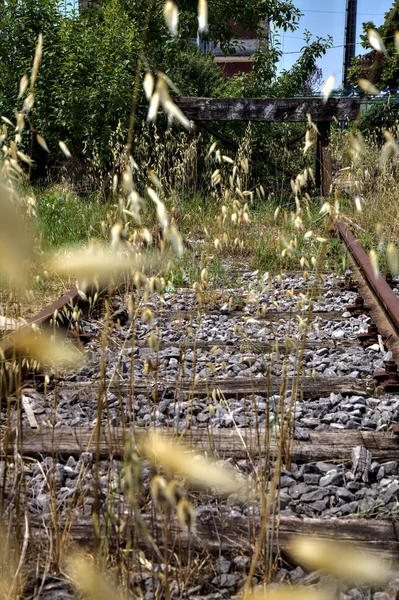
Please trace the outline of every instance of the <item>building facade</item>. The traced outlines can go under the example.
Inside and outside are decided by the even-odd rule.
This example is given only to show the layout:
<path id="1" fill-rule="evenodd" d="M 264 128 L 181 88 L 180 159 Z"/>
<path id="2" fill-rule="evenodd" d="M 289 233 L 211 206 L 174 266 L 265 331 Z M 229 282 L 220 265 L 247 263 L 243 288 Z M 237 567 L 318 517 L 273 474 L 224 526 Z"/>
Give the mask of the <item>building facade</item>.
<path id="1" fill-rule="evenodd" d="M 203 43 L 198 36 L 197 43 L 203 51 L 212 53 L 216 62 L 227 78 L 242 73 L 249 73 L 251 70 L 255 52 L 269 43 L 270 28 L 267 20 L 263 24 L 264 33 L 261 39 L 257 38 L 254 33 L 244 29 L 238 25 L 233 21 L 229 22 L 233 36 L 237 43 L 235 54 L 226 55 L 222 51 L 219 45 L 215 46 L 211 43 Z"/>

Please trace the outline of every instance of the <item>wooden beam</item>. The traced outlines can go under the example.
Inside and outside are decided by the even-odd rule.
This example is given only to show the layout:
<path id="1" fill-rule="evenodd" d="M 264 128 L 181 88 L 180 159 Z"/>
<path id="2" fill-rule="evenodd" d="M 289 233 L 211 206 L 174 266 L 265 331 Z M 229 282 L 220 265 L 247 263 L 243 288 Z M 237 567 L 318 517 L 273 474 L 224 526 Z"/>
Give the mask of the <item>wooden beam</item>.
<path id="1" fill-rule="evenodd" d="M 226 314 L 229 318 L 238 317 L 273 322 L 278 322 L 282 320 L 290 321 L 297 320 L 299 317 L 306 321 L 312 321 L 318 318 L 327 321 L 347 321 L 349 317 L 343 316 L 344 310 L 338 311 L 310 311 L 306 310 L 302 311 L 288 311 L 266 310 L 264 313 L 259 311 L 259 309 L 254 309 L 253 313 L 237 308 L 225 313 L 221 312 L 221 307 L 215 308 L 211 306 L 209 308 L 195 307 L 191 311 L 175 309 L 166 309 L 159 313 L 164 318 L 175 319 L 179 318 L 189 320 L 197 317 L 198 313 L 202 316 L 217 315 Z"/>
<path id="2" fill-rule="evenodd" d="M 399 460 L 399 439 L 390 432 L 375 433 L 371 431 L 350 430 L 328 431 L 309 431 L 309 439 L 305 441 L 293 440 L 292 449 L 287 449 L 294 462 L 335 461 L 345 462 L 351 460 L 352 449 L 357 446 L 363 446 L 372 453 L 373 460 Z M 159 434 L 170 440 L 178 439 L 188 447 L 225 459 L 232 458 L 237 460 L 264 456 L 267 452 L 274 457 L 278 451 L 279 441 L 273 429 L 267 432 L 263 430 L 256 431 L 255 428 L 217 428 L 205 428 L 185 430 L 176 433 L 175 429 L 155 428 Z M 96 448 L 95 430 L 88 428 L 74 428 L 64 427 L 55 429 L 43 427 L 37 430 L 24 428 L 18 441 L 19 452 L 25 456 L 43 456 L 50 455 L 78 456 L 84 451 L 94 452 Z M 108 457 L 121 458 L 124 453 L 127 441 L 131 442 L 136 446 L 146 439 L 151 428 L 127 427 L 103 427 L 100 434 L 99 453 L 102 458 Z M 0 430 L 0 447 L 2 452 L 8 454 L 13 453 L 16 438 L 15 431 L 6 435 L 6 430 L 3 426 Z"/>
<path id="3" fill-rule="evenodd" d="M 278 517 L 278 532 L 272 537 L 274 551 L 287 552 L 290 548 L 292 538 L 298 535 L 311 536 L 336 542 L 347 542 L 366 547 L 368 551 L 377 553 L 385 558 L 397 558 L 399 553 L 399 527 L 395 522 L 369 519 L 334 519 Z M 227 555 L 252 552 L 260 531 L 261 521 L 259 517 L 237 516 L 232 517 L 227 513 L 222 514 L 204 513 L 204 517 L 198 516 L 196 521 L 195 530 L 192 534 L 181 529 L 174 514 L 167 520 L 169 548 L 176 542 L 182 548 L 188 548 L 200 552 L 222 553 Z M 108 520 L 107 530 L 104 523 L 100 521 L 100 537 L 109 539 L 109 543 L 126 543 L 134 538 L 141 547 L 152 548 L 146 530 L 154 537 L 162 548 L 165 528 L 164 519 L 159 513 L 155 520 L 151 514 L 142 514 L 130 519 L 134 532 L 128 524 L 119 534 L 114 530 L 112 522 Z M 64 531 L 66 538 L 86 546 L 91 546 L 96 539 L 92 520 L 88 518 L 84 520 L 70 520 L 66 525 L 57 521 L 58 536 Z M 31 543 L 43 546 L 45 538 L 42 521 L 36 517 L 31 519 Z"/>
<path id="4" fill-rule="evenodd" d="M 230 98 L 193 98 L 180 97 L 173 99 L 188 118 L 194 121 L 198 120 L 203 121 L 243 121 L 278 122 L 307 122 L 307 115 L 310 114 L 313 122 L 326 122 L 335 119 L 339 121 L 354 120 L 358 115 L 360 108 L 359 98 L 329 98 L 326 104 L 322 98 L 294 98 L 286 99 L 276 98 L 272 99 L 266 98 L 242 98 L 238 99 Z"/>
<path id="5" fill-rule="evenodd" d="M 136 394 L 155 394 L 159 400 L 167 394 L 169 398 L 179 399 L 188 398 L 211 398 L 214 390 L 216 390 L 227 399 L 245 396 L 250 397 L 254 394 L 263 395 L 279 394 L 283 386 L 285 391 L 291 390 L 294 382 L 292 378 L 268 377 L 256 377 L 252 379 L 247 377 L 234 377 L 230 378 L 215 378 L 204 381 L 193 382 L 193 379 L 169 380 L 162 379 L 156 383 L 149 379 L 143 379 L 135 380 L 132 385 L 123 381 L 115 382 L 106 382 L 107 391 L 112 391 L 121 397 L 132 392 Z M 298 396 L 307 399 L 328 396 L 332 393 L 347 395 L 358 395 L 367 396 L 373 394 L 375 387 L 374 379 L 357 379 L 349 376 L 343 377 L 321 377 L 299 376 L 296 381 Z M 86 390 L 90 393 L 98 391 L 99 381 L 87 381 L 79 382 L 66 381 L 65 386 L 67 390 Z M 62 391 L 64 386 L 61 382 L 57 388 Z"/>
<path id="6" fill-rule="evenodd" d="M 267 354 L 268 352 L 275 351 L 277 346 L 279 352 L 285 355 L 291 351 L 284 342 L 272 340 L 265 342 L 261 340 L 250 340 L 245 338 L 237 342 L 227 342 L 216 339 L 206 341 L 200 340 L 168 341 L 164 340 L 160 340 L 159 345 L 159 350 L 163 350 L 169 348 L 180 348 L 184 351 L 189 349 L 193 350 L 196 348 L 210 351 L 209 350 L 215 347 L 230 349 L 235 348 L 235 350 L 244 348 L 248 351 L 263 353 Z M 339 339 L 311 340 L 307 339 L 304 346 L 302 340 L 291 340 L 295 347 L 310 349 L 330 348 L 336 350 L 351 348 L 360 348 L 360 342 L 356 339 Z M 149 349 L 148 339 L 135 340 L 135 347 Z"/>

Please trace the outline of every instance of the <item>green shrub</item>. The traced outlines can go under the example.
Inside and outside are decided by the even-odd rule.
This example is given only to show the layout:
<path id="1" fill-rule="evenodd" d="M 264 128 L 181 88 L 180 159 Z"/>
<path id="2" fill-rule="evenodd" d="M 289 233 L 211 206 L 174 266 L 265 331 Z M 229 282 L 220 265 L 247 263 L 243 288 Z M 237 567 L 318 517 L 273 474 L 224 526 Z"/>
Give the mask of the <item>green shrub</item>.
<path id="1" fill-rule="evenodd" d="M 383 141 L 382 129 L 392 129 L 398 120 L 399 116 L 399 101 L 395 99 L 390 99 L 385 101 L 375 101 L 368 105 L 360 118 L 359 127 L 363 135 L 367 135 L 374 131 L 378 134 L 379 142 Z"/>
<path id="2" fill-rule="evenodd" d="M 100 165 L 105 166 L 111 159 L 110 138 L 120 125 L 121 132 L 126 134 L 131 110 L 134 82 L 141 45 L 143 24 L 148 4 L 142 0 L 128 2 L 122 0 L 108 0 L 83 10 L 80 15 L 72 11 L 63 12 L 57 0 L 12 0 L 3 5 L 0 16 L 0 113 L 12 119 L 20 77 L 30 70 L 35 47 L 39 33 L 43 33 L 44 41 L 43 57 L 36 85 L 36 100 L 33 112 L 34 126 L 44 137 L 54 157 L 58 154 L 58 140 L 64 140 L 72 153 L 80 156 L 85 148 L 88 154 L 95 151 Z M 161 11 L 156 10 L 150 22 L 144 60 L 145 68 L 166 72 L 185 94 L 200 95 L 215 95 L 223 82 L 223 77 L 211 58 L 201 54 L 195 44 L 171 37 L 166 28 Z M 145 121 L 147 104 L 140 87 L 137 122 Z"/>

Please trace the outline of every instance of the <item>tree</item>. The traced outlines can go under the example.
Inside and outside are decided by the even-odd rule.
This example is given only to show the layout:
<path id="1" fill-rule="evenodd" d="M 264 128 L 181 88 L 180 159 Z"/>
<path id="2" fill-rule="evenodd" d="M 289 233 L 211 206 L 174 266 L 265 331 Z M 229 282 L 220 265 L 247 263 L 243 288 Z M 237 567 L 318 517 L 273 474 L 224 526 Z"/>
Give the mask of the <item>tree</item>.
<path id="1" fill-rule="evenodd" d="M 293 31 L 297 28 L 301 14 L 291 0 L 221 0 L 217 2 L 209 2 L 209 26 L 208 33 L 203 37 L 215 44 L 219 44 L 224 52 L 234 54 L 238 44 L 234 34 L 232 22 L 246 30 L 250 31 L 258 38 L 264 38 L 265 34 L 264 21 L 271 23 L 277 28 L 281 28 L 285 31 L 289 30 Z M 189 35 L 197 30 L 197 12 L 198 0 L 180 0 L 178 4 L 186 27 L 185 34 Z"/>
<path id="2" fill-rule="evenodd" d="M 319 91 L 323 80 L 323 73 L 321 68 L 315 65 L 312 70 L 309 74 L 303 86 L 301 91 L 305 93 L 310 93 Z"/>
<path id="3" fill-rule="evenodd" d="M 290 69 L 284 70 L 277 74 L 277 66 L 282 53 L 280 47 L 277 43 L 272 46 L 259 49 L 255 54 L 255 59 L 252 72 L 244 78 L 244 95 L 248 97 L 291 97 L 301 92 L 316 66 L 317 59 L 324 55 L 327 50 L 332 44 L 331 35 L 326 38 L 318 37 L 313 40 L 310 32 L 305 31 L 304 45 L 301 49 L 298 59 Z"/>
<path id="4" fill-rule="evenodd" d="M 106 166 L 112 156 L 109 140 L 117 129 L 125 134 L 128 128 L 134 84 L 139 55 L 142 59 L 141 78 L 145 70 L 165 72 L 184 95 L 218 96 L 226 93 L 225 82 L 212 57 L 203 54 L 189 39 L 197 27 L 197 0 L 183 0 L 179 1 L 180 19 L 178 36 L 170 36 L 163 17 L 164 0 L 97 0 L 79 13 L 67 10 L 58 0 L 6 0 L 0 10 L 0 114 L 13 119 L 16 93 L 20 78 L 30 70 L 35 47 L 39 33 L 43 33 L 44 41 L 43 58 L 35 88 L 35 103 L 30 124 L 45 137 L 53 157 L 57 155 L 59 139 L 65 141 L 72 152 L 79 157 L 84 148 L 97 153 L 101 165 Z M 230 25 L 231 21 L 259 36 L 264 35 L 262 22 L 266 19 L 285 30 L 296 28 L 300 14 L 291 0 L 221 0 L 209 5 L 209 30 L 206 36 L 227 51 L 234 52 L 237 44 Z M 306 44 L 296 69 L 285 72 L 280 79 L 275 77 L 279 51 L 266 47 L 257 53 L 254 70 L 246 85 L 246 91 L 256 95 L 281 95 L 298 92 L 314 66 L 314 59 L 324 51 L 323 39 Z M 139 124 L 146 118 L 147 102 L 140 86 L 136 119 Z M 143 29 L 148 16 L 149 22 L 144 52 L 142 48 Z"/>
<path id="5" fill-rule="evenodd" d="M 395 32 L 399 30 L 399 0 L 394 0 L 392 7 L 385 15 L 384 22 L 380 27 L 376 28 L 373 22 L 369 22 L 363 23 L 362 46 L 370 51 L 355 58 L 349 71 L 348 75 L 349 81 L 355 86 L 360 78 L 367 79 L 380 89 L 389 88 L 397 89 L 399 80 L 399 56 L 395 46 Z M 383 40 L 388 54 L 384 55 L 373 49 L 368 40 L 368 31 L 375 28 Z"/>
<path id="6" fill-rule="evenodd" d="M 19 80 L 25 73 L 29 73 L 39 33 L 43 34 L 44 42 L 43 55 L 35 90 L 35 105 L 32 112 L 34 126 L 46 140 L 53 157 L 57 156 L 59 139 L 65 141 L 73 154 L 80 156 L 84 148 L 99 154 L 100 165 L 106 165 L 113 153 L 108 142 L 118 127 L 126 134 L 132 103 L 133 87 L 141 45 L 142 30 L 147 8 L 146 0 L 107 0 L 85 9 L 80 13 L 64 13 L 57 0 L 11 0 L 4 4 L 0 12 L 0 114 L 13 119 Z M 184 93 L 196 95 L 217 95 L 219 87 L 223 86 L 223 76 L 210 56 L 204 56 L 197 47 L 181 37 L 172 38 L 165 25 L 161 5 L 158 1 L 158 10 L 152 12 L 144 60 L 145 69 L 166 72 Z M 140 87 L 137 122 L 145 121 L 148 104 Z"/>

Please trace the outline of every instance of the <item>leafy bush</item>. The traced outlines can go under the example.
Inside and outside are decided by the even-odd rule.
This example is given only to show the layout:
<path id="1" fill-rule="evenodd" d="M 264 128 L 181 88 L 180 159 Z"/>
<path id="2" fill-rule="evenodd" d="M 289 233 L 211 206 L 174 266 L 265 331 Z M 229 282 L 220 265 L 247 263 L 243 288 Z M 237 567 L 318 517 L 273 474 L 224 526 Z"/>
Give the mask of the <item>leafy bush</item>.
<path id="1" fill-rule="evenodd" d="M 382 130 L 393 128 L 399 117 L 399 101 L 395 99 L 391 99 L 386 101 L 375 101 L 369 106 L 367 106 L 360 119 L 359 128 L 363 135 L 368 135 L 371 131 L 378 130 L 378 137 L 381 143 L 383 140 Z"/>
<path id="2" fill-rule="evenodd" d="M 81 155 L 84 149 L 98 153 L 99 165 L 108 165 L 112 155 L 109 140 L 118 127 L 126 133 L 131 110 L 134 82 L 141 45 L 143 23 L 147 4 L 142 0 L 127 3 L 123 0 L 109 0 L 83 10 L 80 15 L 73 12 L 63 13 L 57 0 L 12 0 L 3 5 L 0 15 L 0 112 L 12 119 L 19 79 L 30 69 L 32 56 L 40 31 L 44 38 L 43 58 L 37 82 L 35 106 L 32 115 L 35 127 L 44 137 L 52 152 L 57 152 L 59 140 L 63 140 L 74 154 Z M 187 95 L 217 95 L 224 78 L 210 57 L 203 56 L 194 44 L 171 37 L 165 27 L 162 14 L 157 11 L 151 19 L 144 60 L 147 68 L 166 72 Z M 138 123 L 145 119 L 147 103 L 140 92 L 137 117 Z"/>
<path id="3" fill-rule="evenodd" d="M 362 55 L 355 57 L 352 62 L 351 68 L 348 73 L 348 80 L 355 85 L 361 77 L 370 80 L 378 89 L 396 89 L 398 85 L 399 71 L 399 63 L 395 40 L 395 34 L 399 27 L 399 0 L 394 0 L 390 9 L 384 15 L 384 23 L 377 28 L 371 20 L 362 24 L 363 32 L 360 36 L 362 42 L 362 46 L 370 51 Z M 375 29 L 381 37 L 386 48 L 386 54 L 382 54 L 376 51 L 371 45 L 368 39 L 368 30 Z"/>

